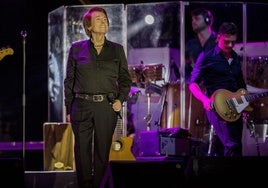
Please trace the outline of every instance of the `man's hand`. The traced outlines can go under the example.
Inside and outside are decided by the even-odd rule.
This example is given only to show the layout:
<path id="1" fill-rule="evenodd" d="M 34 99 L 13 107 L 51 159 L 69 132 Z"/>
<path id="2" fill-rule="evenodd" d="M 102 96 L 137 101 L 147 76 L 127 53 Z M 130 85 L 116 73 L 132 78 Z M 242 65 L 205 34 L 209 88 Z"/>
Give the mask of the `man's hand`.
<path id="1" fill-rule="evenodd" d="M 212 99 L 207 98 L 203 98 L 202 103 L 203 103 L 203 107 L 207 110 L 209 111 L 213 110 L 213 101 L 210 100 Z"/>
<path id="2" fill-rule="evenodd" d="M 112 105 L 112 109 L 113 107 L 114 111 L 119 112 L 121 110 L 122 106 L 121 101 L 119 100 L 115 100 L 113 104 Z"/>

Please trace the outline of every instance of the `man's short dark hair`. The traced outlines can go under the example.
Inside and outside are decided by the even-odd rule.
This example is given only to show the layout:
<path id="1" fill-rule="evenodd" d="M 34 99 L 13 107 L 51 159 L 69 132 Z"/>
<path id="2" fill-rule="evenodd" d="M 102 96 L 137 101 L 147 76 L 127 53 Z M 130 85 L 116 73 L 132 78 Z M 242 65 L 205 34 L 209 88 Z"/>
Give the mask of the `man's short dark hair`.
<path id="1" fill-rule="evenodd" d="M 234 35 L 238 33 L 238 29 L 236 25 L 232 22 L 224 22 L 224 24 L 223 22 L 219 28 L 218 34 L 220 35 L 225 34 L 229 34 Z"/>
<path id="2" fill-rule="evenodd" d="M 195 16 L 202 15 L 204 19 L 204 21 L 207 25 L 211 26 L 213 24 L 214 20 L 213 16 L 211 12 L 211 11 L 208 10 L 204 8 L 196 8 L 198 9 L 194 9 L 191 13 L 191 16 Z"/>

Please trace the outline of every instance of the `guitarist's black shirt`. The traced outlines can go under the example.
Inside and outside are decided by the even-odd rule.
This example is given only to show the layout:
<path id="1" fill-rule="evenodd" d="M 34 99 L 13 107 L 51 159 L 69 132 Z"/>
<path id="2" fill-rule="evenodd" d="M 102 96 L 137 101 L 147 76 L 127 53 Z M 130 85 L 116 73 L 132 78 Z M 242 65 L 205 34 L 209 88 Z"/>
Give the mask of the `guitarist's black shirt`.
<path id="1" fill-rule="evenodd" d="M 190 83 L 194 83 L 201 84 L 206 88 L 207 96 L 209 97 L 218 89 L 226 89 L 230 91 L 234 92 L 241 88 L 246 88 L 246 84 L 244 80 L 241 65 L 241 59 L 235 51 L 232 51 L 232 61 L 229 63 L 226 58 L 222 54 L 220 49 L 217 45 L 215 48 L 207 52 L 202 52 L 199 56 L 196 63 L 191 76 Z"/>

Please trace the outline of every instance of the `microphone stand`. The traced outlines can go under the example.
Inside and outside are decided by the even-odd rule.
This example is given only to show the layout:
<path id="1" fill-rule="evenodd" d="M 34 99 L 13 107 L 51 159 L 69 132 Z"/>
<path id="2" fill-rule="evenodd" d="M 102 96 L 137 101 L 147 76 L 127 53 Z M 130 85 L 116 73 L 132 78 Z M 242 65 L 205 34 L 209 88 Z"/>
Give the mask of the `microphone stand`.
<path id="1" fill-rule="evenodd" d="M 147 101 L 147 114 L 144 118 L 144 121 L 145 119 L 147 126 L 146 124 L 147 130 L 148 131 L 152 130 L 151 129 L 151 122 L 152 118 L 151 111 L 151 95 L 152 91 L 149 90 L 151 89 L 148 89 L 148 85 L 146 83 L 145 87 L 147 87 L 146 89 Z"/>
<path id="2" fill-rule="evenodd" d="M 23 165 L 23 169 L 25 169 L 25 147 L 26 143 L 25 138 L 25 116 L 26 112 L 25 114 L 26 105 L 25 82 L 25 74 L 26 70 L 25 72 L 26 62 L 26 57 L 25 48 L 27 32 L 25 31 L 21 31 L 21 34 L 23 38 L 23 90 L 22 99 L 23 115 L 23 136 L 22 134 L 23 138 L 22 145 Z"/>

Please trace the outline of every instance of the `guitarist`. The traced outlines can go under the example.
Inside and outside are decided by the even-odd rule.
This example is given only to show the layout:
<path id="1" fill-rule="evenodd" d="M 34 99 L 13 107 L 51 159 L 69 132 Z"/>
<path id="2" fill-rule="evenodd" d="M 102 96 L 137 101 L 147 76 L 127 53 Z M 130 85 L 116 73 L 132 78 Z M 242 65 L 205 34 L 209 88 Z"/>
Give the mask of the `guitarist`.
<path id="1" fill-rule="evenodd" d="M 241 117 L 237 120 L 232 122 L 226 121 L 221 118 L 213 108 L 213 101 L 211 97 L 214 92 L 219 89 L 225 89 L 234 92 L 241 88 L 246 88 L 246 84 L 244 80 L 242 70 L 240 58 L 236 52 L 233 49 L 237 39 L 238 30 L 236 25 L 233 23 L 224 22 L 220 27 L 217 36 L 217 44 L 214 48 L 207 52 L 203 52 L 200 54 L 192 71 L 189 85 L 189 89 L 195 97 L 203 103 L 203 107 L 205 108 L 208 121 L 214 128 L 216 134 L 219 138 L 223 145 L 223 156 L 242 156 L 242 141 L 243 121 Z M 201 90 L 201 83 L 205 91 Z"/>

